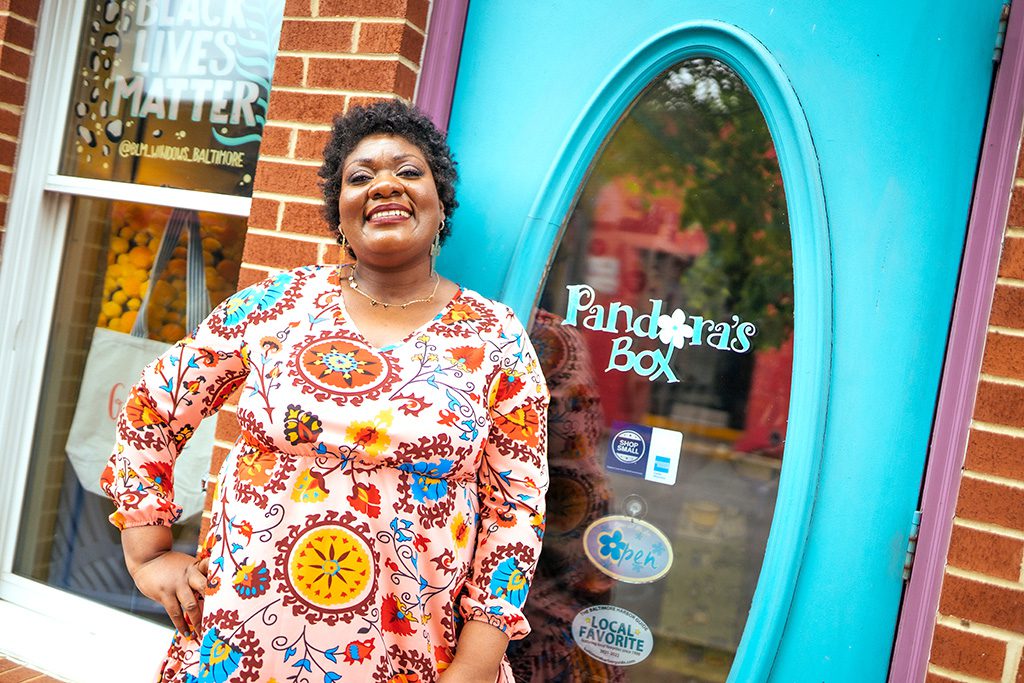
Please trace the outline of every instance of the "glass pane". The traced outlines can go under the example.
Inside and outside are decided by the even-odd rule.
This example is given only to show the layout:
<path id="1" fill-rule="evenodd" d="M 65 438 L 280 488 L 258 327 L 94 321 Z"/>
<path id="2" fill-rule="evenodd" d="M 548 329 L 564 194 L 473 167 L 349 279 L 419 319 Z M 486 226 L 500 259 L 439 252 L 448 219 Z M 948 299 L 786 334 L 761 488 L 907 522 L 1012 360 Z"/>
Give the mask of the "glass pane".
<path id="1" fill-rule="evenodd" d="M 87 2 L 74 76 L 73 97 L 65 131 L 61 174 L 244 196 L 250 196 L 283 14 L 283 0 L 166 2 L 153 0 Z"/>
<path id="2" fill-rule="evenodd" d="M 129 334 L 148 291 L 153 290 L 146 306 L 149 344 L 154 358 L 162 344 L 170 344 L 186 334 L 187 236 L 170 246 L 168 265 L 155 283 L 150 283 L 150 271 L 173 211 L 166 207 L 95 199 L 76 199 L 73 205 L 45 371 L 14 568 L 17 574 L 165 623 L 164 610 L 138 593 L 124 566 L 117 529 L 106 520 L 114 505 L 98 492 L 98 467 L 113 448 L 114 417 L 129 387 L 115 385 L 98 401 L 89 401 L 82 390 L 87 361 L 96 364 L 100 338 L 110 334 L 112 340 L 106 348 L 107 362 L 123 363 L 131 343 L 147 343 Z M 208 213 L 196 213 L 202 250 L 192 258 L 201 259 L 210 301 L 216 304 L 236 290 L 247 219 Z M 191 490 L 175 492 L 193 501 L 186 508 L 187 515 L 175 529 L 177 548 L 195 553 L 201 521 L 202 474 L 209 469 L 210 447 L 196 453 Z M 69 453 L 81 454 L 83 443 L 100 444 L 83 456 L 92 462 L 70 461 Z"/>
<path id="3" fill-rule="evenodd" d="M 741 637 L 762 562 L 775 503 L 786 433 L 793 349 L 793 280 L 790 236 L 781 176 L 769 131 L 754 97 L 732 69 L 713 59 L 689 59 L 661 74 L 640 96 L 608 140 L 580 192 L 546 282 L 532 333 L 551 388 L 549 523 L 540 565 L 526 608 L 535 632 L 512 651 L 518 681 L 725 681 Z"/>

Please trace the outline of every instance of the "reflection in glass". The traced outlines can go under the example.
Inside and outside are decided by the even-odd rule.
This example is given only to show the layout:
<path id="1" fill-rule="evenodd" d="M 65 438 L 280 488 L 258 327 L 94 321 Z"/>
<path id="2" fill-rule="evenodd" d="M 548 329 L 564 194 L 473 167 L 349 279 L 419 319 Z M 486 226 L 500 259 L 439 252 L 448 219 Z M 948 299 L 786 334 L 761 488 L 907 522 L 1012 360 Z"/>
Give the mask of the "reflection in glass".
<path id="1" fill-rule="evenodd" d="M 127 333 L 132 327 L 145 295 L 152 289 L 147 309 L 148 339 L 170 344 L 186 334 L 186 242 L 174 246 L 163 275 L 156 283 L 149 282 L 149 272 L 172 214 L 171 208 L 93 199 L 76 199 L 73 205 L 48 350 L 14 566 L 14 572 L 115 607 L 134 612 L 169 625 L 162 608 L 138 593 L 124 566 L 118 531 L 107 519 L 114 507 L 108 499 L 84 489 L 66 453 L 89 349 L 98 329 Z M 236 290 L 246 225 L 245 219 L 207 213 L 197 213 L 209 299 L 216 304 Z M 176 548 L 194 553 L 202 517 L 196 513 L 175 527 Z M 208 470 L 210 453 L 196 455 L 204 459 Z M 192 496 L 201 501 L 201 490 Z"/>
<path id="2" fill-rule="evenodd" d="M 690 59 L 661 74 L 625 115 L 596 160 L 569 219 L 542 295 L 533 331 L 552 391 L 550 464 L 552 469 L 549 529 L 527 611 L 536 632 L 509 654 L 522 681 L 725 681 L 736 652 L 757 581 L 774 508 L 786 432 L 792 364 L 793 280 L 789 227 L 780 172 L 771 136 L 755 99 L 734 71 L 714 59 Z M 628 584 L 600 573 L 582 552 L 581 537 L 592 520 L 611 513 L 637 516 L 661 530 L 671 542 L 675 562 L 668 575 L 648 583 Z M 654 650 L 641 662 L 627 667 L 600 661 L 575 645 L 572 617 L 587 606 L 602 604 L 618 606 L 638 615 L 654 633 Z M 627 425 L 681 432 L 683 441 L 673 486 L 608 470 L 609 438 Z M 562 371 L 566 356 L 578 359 L 573 374 Z"/>
<path id="3" fill-rule="evenodd" d="M 86 5 L 75 70 L 72 100 L 65 129 L 61 174 L 250 197 L 262 131 L 267 111 L 271 80 L 283 14 L 284 0 L 233 1 L 203 0 L 181 3 L 106 0 Z"/>

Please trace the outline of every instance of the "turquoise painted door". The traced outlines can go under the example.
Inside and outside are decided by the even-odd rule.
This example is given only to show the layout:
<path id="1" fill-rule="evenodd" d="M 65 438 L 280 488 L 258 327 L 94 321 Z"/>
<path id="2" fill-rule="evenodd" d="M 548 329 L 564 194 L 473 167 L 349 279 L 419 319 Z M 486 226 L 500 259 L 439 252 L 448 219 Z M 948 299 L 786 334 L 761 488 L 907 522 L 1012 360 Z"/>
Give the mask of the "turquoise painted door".
<path id="1" fill-rule="evenodd" d="M 900 602 L 904 554 L 918 498 L 989 92 L 1000 0 L 830 3 L 802 0 L 785 3 L 658 1 L 640 2 L 474 0 L 470 6 L 450 126 L 450 141 L 461 165 L 460 206 L 440 265 L 464 284 L 511 303 L 524 320 L 537 314 L 533 328 L 551 362 L 552 348 L 584 350 L 587 377 L 560 397 L 583 425 L 570 440 L 592 477 L 551 488 L 558 528 L 549 531 L 544 554 L 566 581 L 531 599 L 549 606 L 520 665 L 534 680 L 712 681 L 885 681 Z M 672 554 L 663 573 L 644 562 L 651 549 Z M 596 483 L 603 493 L 589 512 L 578 492 Z M 672 475 L 655 473 L 655 443 L 671 464 Z M 650 447 L 647 472 L 623 462 Z M 617 548 L 641 562 L 630 571 L 612 557 Z M 743 324 L 757 330 L 753 348 L 744 348 Z M 629 289 L 633 327 L 620 304 Z M 559 554 L 574 544 L 583 552 L 576 559 Z"/>

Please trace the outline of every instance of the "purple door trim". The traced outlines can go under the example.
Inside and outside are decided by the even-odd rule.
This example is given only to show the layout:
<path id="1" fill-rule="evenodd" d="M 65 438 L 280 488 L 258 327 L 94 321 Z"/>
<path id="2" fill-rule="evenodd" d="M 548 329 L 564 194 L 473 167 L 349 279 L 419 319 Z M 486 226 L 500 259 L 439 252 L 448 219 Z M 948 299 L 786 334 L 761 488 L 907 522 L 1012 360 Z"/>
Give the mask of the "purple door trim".
<path id="1" fill-rule="evenodd" d="M 447 129 L 464 32 L 469 0 L 433 0 L 422 67 L 415 100 L 418 107 L 427 114 L 443 130 Z"/>
<path id="2" fill-rule="evenodd" d="M 889 683 L 915 683 L 925 680 L 970 425 L 978 383 L 989 316 L 996 283 L 996 277 L 1024 120 L 1024 7 L 1019 2 L 1011 9 L 1002 60 L 995 80 L 972 207 L 923 490 L 921 526 L 915 563 L 902 608 L 889 678 Z"/>

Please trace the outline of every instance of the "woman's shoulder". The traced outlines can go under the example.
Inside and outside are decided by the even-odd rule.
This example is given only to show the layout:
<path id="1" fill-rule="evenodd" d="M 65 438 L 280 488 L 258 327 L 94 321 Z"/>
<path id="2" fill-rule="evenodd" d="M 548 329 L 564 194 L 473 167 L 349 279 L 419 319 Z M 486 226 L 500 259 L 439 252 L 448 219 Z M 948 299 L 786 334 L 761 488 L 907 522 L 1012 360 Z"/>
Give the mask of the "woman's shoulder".
<path id="1" fill-rule="evenodd" d="M 472 306 L 488 314 L 504 324 L 507 322 L 516 326 L 523 327 L 513 310 L 506 304 L 498 300 L 485 296 L 477 291 L 460 285 L 458 301 Z"/>
<path id="2" fill-rule="evenodd" d="M 269 322 L 292 308 L 299 301 L 318 294 L 328 288 L 339 284 L 330 282 L 338 278 L 338 265 L 307 265 L 267 274 L 264 278 L 245 285 L 225 300 L 213 313 L 214 320 L 220 322 L 227 328 L 236 330 L 238 334 L 252 322 Z"/>

